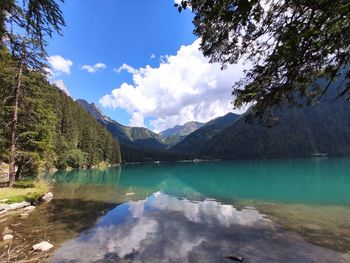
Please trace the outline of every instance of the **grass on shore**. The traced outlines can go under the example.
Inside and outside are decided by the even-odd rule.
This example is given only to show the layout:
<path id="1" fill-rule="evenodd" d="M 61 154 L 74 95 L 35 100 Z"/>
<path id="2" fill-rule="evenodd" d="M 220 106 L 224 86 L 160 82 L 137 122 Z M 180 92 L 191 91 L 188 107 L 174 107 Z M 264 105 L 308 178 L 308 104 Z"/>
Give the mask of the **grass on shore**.
<path id="1" fill-rule="evenodd" d="M 8 199 L 7 203 L 12 203 L 26 201 L 31 202 L 31 203 L 36 201 L 47 192 L 48 192 L 50 187 L 47 181 L 46 181 L 42 179 L 38 179 L 34 181 L 20 181 L 16 182 L 14 186 L 11 188 L 8 187 L 4 188 L 0 188 L 0 200 L 7 199 Z"/>

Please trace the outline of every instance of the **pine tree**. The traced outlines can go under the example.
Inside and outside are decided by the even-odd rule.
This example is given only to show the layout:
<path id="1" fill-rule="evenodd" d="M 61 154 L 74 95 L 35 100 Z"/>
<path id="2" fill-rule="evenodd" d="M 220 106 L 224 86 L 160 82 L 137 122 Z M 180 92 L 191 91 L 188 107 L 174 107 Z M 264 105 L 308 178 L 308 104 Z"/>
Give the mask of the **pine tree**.
<path id="1" fill-rule="evenodd" d="M 8 152 L 7 156 L 2 156 L 14 162 L 13 167 L 18 167 L 17 171 L 12 171 L 15 175 L 15 179 L 19 179 L 20 175 L 24 167 L 27 171 L 39 166 L 40 161 L 45 157 L 52 156 L 52 145 L 54 134 L 54 125 L 55 117 L 52 110 L 46 106 L 45 94 L 44 93 L 47 83 L 44 77 L 41 73 L 24 68 L 22 74 L 21 91 L 16 98 L 12 88 L 16 80 L 16 61 L 7 55 L 6 59 L 2 60 L 0 72 L 0 86 L 2 91 L 1 110 L 1 123 L 0 128 L 2 136 L 2 144 L 3 152 Z M 16 135 L 14 139 L 13 134 L 14 106 L 16 99 L 18 103 L 16 117 Z M 16 147 L 14 152 L 12 147 L 14 144 Z"/>
<path id="2" fill-rule="evenodd" d="M 44 64 L 46 55 L 45 48 L 46 43 L 45 36 L 52 36 L 53 31 L 60 32 L 60 28 L 64 23 L 63 17 L 58 5 L 54 0 L 48 0 L 44 1 L 38 0 L 25 0 L 20 5 L 13 1 L 6 1 L 0 6 L 1 10 L 1 39 L 2 45 L 5 44 L 10 51 L 16 65 L 15 80 L 13 84 L 13 108 L 11 120 L 11 134 L 9 160 L 9 169 L 10 187 L 14 183 L 16 176 L 15 166 L 18 147 L 18 118 L 21 95 L 23 94 L 23 71 L 27 69 L 44 72 Z M 20 28 L 17 31 L 12 28 L 14 25 Z M 10 28 L 6 28 L 6 22 L 10 24 Z"/>

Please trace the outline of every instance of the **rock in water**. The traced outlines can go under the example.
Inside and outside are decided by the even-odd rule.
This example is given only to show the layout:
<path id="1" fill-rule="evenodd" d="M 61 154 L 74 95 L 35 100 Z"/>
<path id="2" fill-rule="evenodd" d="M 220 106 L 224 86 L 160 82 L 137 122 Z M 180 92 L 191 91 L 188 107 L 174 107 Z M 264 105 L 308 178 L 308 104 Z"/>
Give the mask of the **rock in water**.
<path id="1" fill-rule="evenodd" d="M 53 246 L 53 245 L 49 243 L 44 241 L 45 242 L 43 242 L 33 245 L 33 250 L 40 251 L 46 251 L 52 248 Z"/>
<path id="2" fill-rule="evenodd" d="M 12 234 L 13 232 L 13 230 L 12 230 L 7 227 L 6 226 L 2 233 L 2 235 Z"/>
<path id="3" fill-rule="evenodd" d="M 50 192 L 47 193 L 43 196 L 42 196 L 40 200 L 43 202 L 50 202 L 53 198 L 53 194 Z"/>
<path id="4" fill-rule="evenodd" d="M 8 210 L 10 211 L 15 210 L 29 206 L 30 206 L 30 203 L 25 201 L 19 203 L 15 203 L 8 205 L 7 211 Z"/>
<path id="5" fill-rule="evenodd" d="M 31 212 L 37 207 L 33 206 L 29 206 L 27 207 L 26 208 L 25 206 L 24 211 L 29 212 Z"/>
<path id="6" fill-rule="evenodd" d="M 2 217 L 6 215 L 7 211 L 8 210 L 1 210 L 0 213 L 0 217 Z"/>
<path id="7" fill-rule="evenodd" d="M 9 234 L 7 234 L 3 236 L 3 240 L 5 241 L 12 240 L 13 239 L 13 235 Z"/>
<path id="8" fill-rule="evenodd" d="M 28 217 L 30 215 L 27 213 L 22 213 L 19 215 L 21 219 L 24 219 Z"/>

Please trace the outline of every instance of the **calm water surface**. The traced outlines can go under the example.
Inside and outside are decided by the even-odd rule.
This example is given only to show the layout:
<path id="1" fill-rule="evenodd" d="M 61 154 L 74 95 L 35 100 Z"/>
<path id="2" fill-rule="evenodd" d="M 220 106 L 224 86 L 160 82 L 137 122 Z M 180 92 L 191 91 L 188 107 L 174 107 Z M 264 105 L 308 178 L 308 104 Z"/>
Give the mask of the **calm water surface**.
<path id="1" fill-rule="evenodd" d="M 55 262 L 234 262 L 223 258 L 227 256 L 245 257 L 245 262 L 350 262 L 350 158 L 315 159 L 253 161 L 132 165 L 104 170 L 76 171 L 55 174 L 52 178 L 55 198 L 51 203 L 39 206 L 21 225 L 15 227 L 15 231 L 33 242 L 40 240 L 48 240 L 56 246 L 47 261 Z"/>

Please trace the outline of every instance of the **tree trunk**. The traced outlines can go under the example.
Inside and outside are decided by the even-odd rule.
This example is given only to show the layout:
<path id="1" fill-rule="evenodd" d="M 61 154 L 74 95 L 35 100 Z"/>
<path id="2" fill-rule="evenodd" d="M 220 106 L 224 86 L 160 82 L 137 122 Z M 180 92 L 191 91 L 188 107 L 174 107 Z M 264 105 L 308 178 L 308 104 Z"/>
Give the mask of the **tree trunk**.
<path id="1" fill-rule="evenodd" d="M 15 176 L 15 181 L 17 181 L 21 179 L 21 174 L 23 165 L 24 164 L 20 163 L 17 168 L 17 170 Z"/>
<path id="2" fill-rule="evenodd" d="M 14 90 L 15 96 L 13 114 L 12 120 L 11 141 L 10 151 L 9 164 L 9 185 L 11 188 L 15 181 L 16 177 L 15 160 L 16 160 L 15 155 L 16 155 L 17 133 L 18 111 L 19 103 L 20 91 L 22 79 L 22 75 L 23 67 L 22 62 L 21 60 L 19 67 L 17 82 Z"/>

